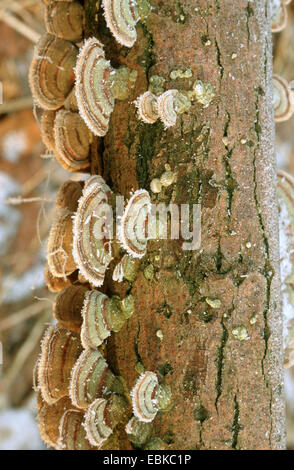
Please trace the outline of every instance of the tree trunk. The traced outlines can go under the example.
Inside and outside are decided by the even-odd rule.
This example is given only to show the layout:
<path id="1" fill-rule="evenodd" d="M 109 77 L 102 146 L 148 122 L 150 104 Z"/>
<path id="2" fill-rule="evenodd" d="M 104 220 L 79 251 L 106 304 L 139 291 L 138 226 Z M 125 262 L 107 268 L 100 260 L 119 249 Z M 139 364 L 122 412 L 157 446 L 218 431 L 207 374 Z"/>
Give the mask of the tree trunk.
<path id="1" fill-rule="evenodd" d="M 147 255 L 142 259 L 135 283 L 114 284 L 107 279 L 108 294 L 131 292 L 136 300 L 135 313 L 120 333 L 112 335 L 108 343 L 108 361 L 113 370 L 124 378 L 130 390 L 133 386 L 141 369 L 155 371 L 162 382 L 171 385 L 173 405 L 172 410 L 156 415 L 153 434 L 163 440 L 169 449 L 280 449 L 285 447 L 282 360 L 282 325 L 280 309 L 278 218 L 276 195 L 276 169 L 274 155 L 274 129 L 271 86 L 272 66 L 270 21 L 265 0 L 188 0 L 150 1 L 154 9 L 147 20 L 137 26 L 138 40 L 132 49 L 121 47 L 114 40 L 99 13 L 99 27 L 95 19 L 95 0 L 86 2 L 88 36 L 95 35 L 105 43 L 106 55 L 114 66 L 125 65 L 138 71 L 138 79 L 129 101 L 117 102 L 111 119 L 110 128 L 101 147 L 103 175 L 114 191 L 129 198 L 129 193 L 139 188 L 150 190 L 150 181 L 164 172 L 164 165 L 168 163 L 177 175 L 177 182 L 154 197 L 152 202 L 202 204 L 202 239 L 200 251 L 182 251 L 182 240 L 149 242 Z M 151 125 L 139 122 L 133 101 L 146 90 L 153 75 L 164 77 L 164 90 L 175 88 L 188 90 L 197 78 L 215 88 L 215 98 L 207 108 L 195 102 L 189 112 L 180 116 L 175 127 L 165 130 L 161 122 Z M 193 78 L 170 79 L 170 71 L 192 69 Z M 130 445 L 123 430 L 117 448 L 128 449 Z M 154 267 L 154 275 L 146 276 L 145 267 Z"/>

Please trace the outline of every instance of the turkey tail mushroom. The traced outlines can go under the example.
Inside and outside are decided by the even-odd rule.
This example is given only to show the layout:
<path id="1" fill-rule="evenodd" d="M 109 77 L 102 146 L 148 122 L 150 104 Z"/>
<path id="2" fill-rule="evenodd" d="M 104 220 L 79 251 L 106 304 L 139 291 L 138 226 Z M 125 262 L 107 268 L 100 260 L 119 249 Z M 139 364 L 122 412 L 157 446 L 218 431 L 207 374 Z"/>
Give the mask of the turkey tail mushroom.
<path id="1" fill-rule="evenodd" d="M 41 393 L 44 401 L 50 404 L 54 403 L 63 397 L 68 395 L 68 387 L 69 387 L 71 371 L 81 353 L 82 349 L 78 335 L 64 328 L 57 326 L 56 327 L 50 326 L 47 330 L 42 341 L 41 348 L 41 353 L 38 366 L 38 380 Z"/>
<path id="2" fill-rule="evenodd" d="M 56 37 L 50 34 L 45 34 L 40 39 L 35 48 L 33 57 L 29 73 L 29 81 L 33 97 L 37 105 L 46 110 L 55 110 L 61 107 L 64 103 L 74 84 L 74 69 L 78 53 L 77 47 L 70 42 Z"/>
<path id="3" fill-rule="evenodd" d="M 75 70 L 76 80 L 76 94 L 77 102 L 80 114 L 91 131 L 98 136 L 105 136 L 108 130 L 109 120 L 114 107 L 115 98 L 120 99 L 126 99 L 130 88 L 132 88 L 137 76 L 137 71 L 131 71 L 125 67 L 115 70 L 105 58 L 104 48 L 102 43 L 95 38 L 89 38 L 84 44 L 80 50 Z"/>
<path id="4" fill-rule="evenodd" d="M 294 95 L 287 81 L 283 78 L 276 74 L 273 77 L 274 101 L 274 117 L 276 122 L 282 122 L 287 120 L 293 115 L 294 111 Z"/>
<path id="5" fill-rule="evenodd" d="M 79 201 L 79 205 L 74 218 L 73 235 L 73 255 L 79 269 L 84 278 L 96 287 L 102 286 L 106 270 L 112 258 L 110 233 L 108 235 L 108 214 L 111 191 L 104 181 L 101 177 L 93 176 L 85 184 L 82 196 Z"/>
<path id="6" fill-rule="evenodd" d="M 71 2 L 63 1 L 53 1 L 45 5 L 45 24 L 47 32 L 60 38 L 72 41 L 78 41 L 82 38 L 84 26 L 84 9 L 81 4 L 75 1 Z"/>

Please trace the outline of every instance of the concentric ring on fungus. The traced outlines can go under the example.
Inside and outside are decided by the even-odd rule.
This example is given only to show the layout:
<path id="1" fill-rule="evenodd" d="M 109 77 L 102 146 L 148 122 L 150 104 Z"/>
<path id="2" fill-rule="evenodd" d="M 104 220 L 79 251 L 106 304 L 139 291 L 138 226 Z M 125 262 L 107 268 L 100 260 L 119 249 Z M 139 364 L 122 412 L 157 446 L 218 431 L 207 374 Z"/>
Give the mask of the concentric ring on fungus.
<path id="1" fill-rule="evenodd" d="M 114 69 L 111 67 L 110 62 L 105 59 L 103 44 L 99 42 L 96 38 L 89 38 L 84 44 L 79 53 L 75 70 L 76 82 L 76 96 L 80 114 L 91 131 L 98 136 L 104 136 L 108 130 L 109 119 L 114 107 L 114 98 L 110 86 L 110 76 L 114 73 Z"/>
<path id="2" fill-rule="evenodd" d="M 287 23 L 288 15 L 287 9 L 285 5 L 287 4 L 287 3 L 280 0 L 279 5 L 276 0 L 274 0 L 273 6 L 272 27 L 271 29 L 273 33 L 276 33 L 282 31 L 285 27 Z"/>
<path id="3" fill-rule="evenodd" d="M 83 34 L 84 18 L 84 9 L 82 5 L 75 1 L 70 2 L 62 1 L 52 1 L 45 6 L 45 24 L 47 32 L 61 38 L 71 41 L 76 41 L 80 40 Z"/>
<path id="4" fill-rule="evenodd" d="M 134 297 L 128 294 L 122 302 L 118 296 L 109 297 L 98 291 L 94 290 L 86 292 L 82 313 L 83 321 L 81 331 L 81 339 L 82 345 L 86 348 L 92 348 L 94 349 L 101 345 L 105 339 L 111 335 L 111 331 L 117 332 L 121 330 L 127 319 L 132 316 L 134 309 Z"/>
<path id="5" fill-rule="evenodd" d="M 136 2 L 135 0 L 102 0 L 103 7 L 107 25 L 115 38 L 121 45 L 128 47 L 132 47 L 136 41 L 137 37 L 136 27 L 139 17 Z"/>
<path id="6" fill-rule="evenodd" d="M 50 272 L 56 277 L 60 277 L 64 278 L 74 272 L 77 268 L 72 253 L 72 246 L 73 234 L 72 232 L 73 222 L 72 218 L 74 214 L 66 209 L 60 209 L 57 213 L 54 220 L 49 234 L 47 248 L 47 260 Z"/>
<path id="7" fill-rule="evenodd" d="M 171 127 L 175 125 L 177 120 L 177 112 L 175 108 L 175 98 L 179 92 L 176 90 L 169 90 L 164 93 L 158 97 L 157 102 L 157 108 L 158 114 L 161 120 L 165 126 L 165 128 Z"/>
<path id="8" fill-rule="evenodd" d="M 157 121 L 159 117 L 157 107 L 157 97 L 152 92 L 148 91 L 138 97 L 135 103 L 138 110 L 138 114 L 140 119 L 144 122 L 149 124 L 153 124 Z"/>
<path id="9" fill-rule="evenodd" d="M 288 83 L 285 79 L 275 73 L 273 76 L 274 102 L 274 117 L 276 122 L 282 122 L 287 120 L 293 115 L 294 111 L 294 95 Z"/>
<path id="10" fill-rule="evenodd" d="M 157 376 L 154 372 L 148 371 L 142 373 L 131 392 L 133 411 L 134 415 L 141 421 L 147 423 L 153 421 L 156 415 L 159 410 L 167 410 L 171 403 L 171 392 L 169 387 L 159 384 Z"/>
<path id="11" fill-rule="evenodd" d="M 50 326 L 45 333 L 41 345 L 41 353 L 38 365 L 38 382 L 43 399 L 50 404 L 54 403 L 61 398 L 68 395 L 68 389 L 70 381 L 71 371 L 82 351 L 82 347 L 78 335 L 64 328 L 57 326 Z"/>
<path id="12" fill-rule="evenodd" d="M 38 399 L 38 404 L 37 419 L 41 437 L 44 442 L 49 446 L 55 449 L 59 448 L 58 447 L 59 431 L 59 424 L 61 419 L 63 415 L 68 409 L 72 408 L 71 402 L 68 396 L 66 396 L 57 401 L 53 404 L 49 404 L 45 402 Z"/>
<path id="13" fill-rule="evenodd" d="M 62 326 L 72 331 L 79 332 L 82 324 L 82 314 L 81 314 L 85 298 L 88 291 L 87 287 L 80 285 L 75 286 L 73 285 L 67 287 L 60 292 L 56 295 L 53 307 L 53 315 L 57 322 Z"/>
<path id="14" fill-rule="evenodd" d="M 141 258 L 146 254 L 148 238 L 147 234 L 148 228 L 148 218 L 151 211 L 151 201 L 149 193 L 145 190 L 140 189 L 135 192 L 129 201 L 125 209 L 122 217 L 118 225 L 118 235 L 122 246 L 130 256 L 137 258 Z"/>
<path id="15" fill-rule="evenodd" d="M 112 389 L 112 387 L 117 380 L 114 374 L 110 370 L 105 359 L 98 350 L 87 349 L 82 352 L 72 370 L 69 391 L 70 397 L 74 406 L 82 409 L 86 408 L 97 398 L 104 398 Z"/>
<path id="16" fill-rule="evenodd" d="M 149 422 L 153 421 L 158 411 L 157 401 L 154 397 L 158 386 L 158 379 L 155 373 L 147 371 L 149 372 L 142 373 L 131 392 L 133 409 L 134 414 L 140 421 L 145 422 Z"/>
<path id="17" fill-rule="evenodd" d="M 68 171 L 79 171 L 84 170 L 90 166 L 90 161 L 89 157 L 92 135 L 85 123 L 78 113 L 76 113 L 64 109 L 57 111 L 54 124 L 55 150 L 55 155 L 60 164 Z"/>
<path id="18" fill-rule="evenodd" d="M 111 191 L 102 178 L 94 176 L 90 178 L 86 183 L 74 218 L 73 233 L 73 255 L 79 269 L 84 278 L 97 287 L 102 286 L 106 270 L 112 258 L 111 251 L 111 241 L 107 238 L 101 238 L 107 236 L 107 233 L 103 233 L 105 228 L 105 218 L 109 209 L 109 203 Z"/>
<path id="19" fill-rule="evenodd" d="M 55 110 L 61 107 L 65 101 L 74 84 L 74 69 L 78 53 L 77 47 L 72 43 L 63 39 L 57 38 L 50 34 L 44 34 L 35 47 L 29 73 L 29 81 L 33 97 L 37 105 L 44 109 L 51 110 Z"/>
<path id="20" fill-rule="evenodd" d="M 84 426 L 84 414 L 80 411 L 72 409 L 68 409 L 63 415 L 60 421 L 59 430 L 58 449 L 63 450 L 91 450 L 92 447 L 87 438 L 86 433 Z"/>
<path id="21" fill-rule="evenodd" d="M 110 437 L 118 423 L 122 420 L 127 407 L 125 399 L 121 396 L 114 394 L 107 400 L 102 398 L 99 398 L 92 402 L 85 414 L 85 422 L 84 424 L 87 437 L 93 446 L 101 447 L 106 440 Z"/>

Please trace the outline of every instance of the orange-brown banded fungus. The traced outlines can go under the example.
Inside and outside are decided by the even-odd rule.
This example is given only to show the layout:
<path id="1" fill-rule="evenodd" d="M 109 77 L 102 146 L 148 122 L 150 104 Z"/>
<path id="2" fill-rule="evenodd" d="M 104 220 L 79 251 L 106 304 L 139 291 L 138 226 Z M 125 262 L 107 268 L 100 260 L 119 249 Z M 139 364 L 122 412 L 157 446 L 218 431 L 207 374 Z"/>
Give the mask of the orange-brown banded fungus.
<path id="1" fill-rule="evenodd" d="M 86 294 L 88 291 L 87 287 L 83 286 L 68 286 L 60 292 L 56 296 L 53 308 L 53 315 L 54 317 L 60 325 L 72 331 L 79 332 L 82 322 L 82 314 L 81 314 Z"/>
<path id="2" fill-rule="evenodd" d="M 111 331 L 117 332 L 120 331 L 127 319 L 132 316 L 134 309 L 134 300 L 131 295 L 127 296 L 122 302 L 116 295 L 110 298 L 98 291 L 93 290 L 88 292 L 86 295 L 82 312 L 83 322 L 81 332 L 81 340 L 84 347 L 94 349 L 101 345 L 106 338 L 110 336 Z"/>
<path id="3" fill-rule="evenodd" d="M 274 106 L 274 117 L 276 122 L 280 122 L 288 120 L 292 116 L 294 112 L 294 95 L 287 81 L 283 78 L 276 74 L 273 77 Z"/>
<path id="4" fill-rule="evenodd" d="M 109 205 L 111 191 L 102 178 L 93 176 L 87 181 L 84 188 L 82 197 L 80 198 L 78 208 L 74 220 L 73 252 L 74 258 L 81 273 L 90 283 L 97 287 L 102 286 L 106 270 L 112 258 L 111 251 L 111 244 L 110 235 L 107 234 L 107 225 L 110 206 Z"/>
<path id="5" fill-rule="evenodd" d="M 119 381 L 110 370 L 104 358 L 98 350 L 87 349 L 81 354 L 72 371 L 70 386 L 70 395 L 73 405 L 82 409 L 86 408 L 97 398 L 104 398 L 112 391 L 118 391 L 123 394 L 123 389 Z"/>
<path id="6" fill-rule="evenodd" d="M 147 234 L 148 224 L 148 218 L 151 211 L 151 201 L 148 191 L 140 189 L 135 192 L 129 201 L 125 209 L 122 217 L 118 225 L 118 234 L 122 247 L 126 250 L 128 254 L 136 258 L 140 258 L 144 256 L 146 252 L 148 238 Z"/>
<path id="7" fill-rule="evenodd" d="M 166 409 L 170 404 L 171 395 L 169 388 L 159 385 L 157 376 L 154 372 L 147 371 L 141 375 L 132 390 L 131 395 L 134 415 L 141 421 L 146 423 L 153 421 L 158 411 Z"/>
<path id="8" fill-rule="evenodd" d="M 81 117 L 77 113 L 62 109 L 57 112 L 56 115 L 54 125 L 55 147 L 55 155 L 60 164 L 68 171 L 82 171 L 90 166 L 89 154 L 92 137 L 91 133 Z"/>
<path id="9" fill-rule="evenodd" d="M 123 419 L 127 409 L 127 404 L 125 399 L 121 396 L 114 394 L 108 399 L 99 398 L 92 402 L 85 414 L 85 428 L 87 437 L 93 446 L 101 447 L 106 440 L 108 439 L 119 422 Z"/>
<path id="10" fill-rule="evenodd" d="M 77 269 L 72 253 L 72 246 L 73 234 L 72 232 L 73 222 L 72 218 L 74 214 L 66 209 L 60 209 L 57 213 L 52 225 L 48 239 L 47 250 L 47 260 L 50 272 L 56 277 L 65 277 L 71 274 Z"/>
<path id="11" fill-rule="evenodd" d="M 74 84 L 74 69 L 78 52 L 77 47 L 72 43 L 49 34 L 45 34 L 40 39 L 35 48 L 29 74 L 29 79 L 33 97 L 37 105 L 44 109 L 51 110 L 55 110 L 61 107 L 64 103 L 66 98 Z"/>
<path id="12" fill-rule="evenodd" d="M 68 390 L 71 371 L 74 365 L 81 353 L 82 349 L 78 335 L 64 328 L 57 326 L 50 326 L 47 330 L 42 341 L 40 358 L 38 366 L 38 380 L 43 399 L 48 403 L 51 404 L 63 397 L 68 395 Z"/>
<path id="13" fill-rule="evenodd" d="M 78 410 L 70 409 L 65 412 L 62 417 L 60 421 L 59 427 L 59 431 L 58 448 L 61 450 L 91 450 L 92 447 L 87 438 L 86 433 L 84 426 L 84 414 Z"/>
<path id="14" fill-rule="evenodd" d="M 75 1 L 71 2 L 63 1 L 53 1 L 45 6 L 45 23 L 47 32 L 60 38 L 72 41 L 76 41 L 80 40 L 83 34 L 84 20 L 84 9 L 81 4 Z"/>

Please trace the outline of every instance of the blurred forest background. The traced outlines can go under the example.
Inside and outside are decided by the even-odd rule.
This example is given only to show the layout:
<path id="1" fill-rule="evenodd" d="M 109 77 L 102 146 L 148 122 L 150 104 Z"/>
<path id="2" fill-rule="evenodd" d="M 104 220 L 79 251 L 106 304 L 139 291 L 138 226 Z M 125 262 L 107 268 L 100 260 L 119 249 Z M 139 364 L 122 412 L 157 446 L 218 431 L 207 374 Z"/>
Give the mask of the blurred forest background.
<path id="1" fill-rule="evenodd" d="M 40 339 L 51 317 L 53 298 L 45 286 L 43 275 L 47 238 L 54 211 L 56 193 L 62 182 L 70 177 L 46 151 L 40 136 L 38 109 L 34 109 L 28 82 L 28 71 L 32 56 L 34 43 L 44 31 L 42 4 L 40 0 L 0 0 L 0 99 L 2 92 L 3 100 L 0 109 L 0 307 L 0 449 L 45 449 L 40 439 L 34 415 L 33 369 L 39 350 Z M 290 81 L 294 80 L 294 1 L 288 8 L 289 18 L 287 26 L 281 33 L 274 35 L 274 71 Z M 276 148 L 278 167 L 294 175 L 294 117 L 288 121 L 277 125 Z M 294 450 L 294 367 L 286 372 L 288 448 Z"/>

